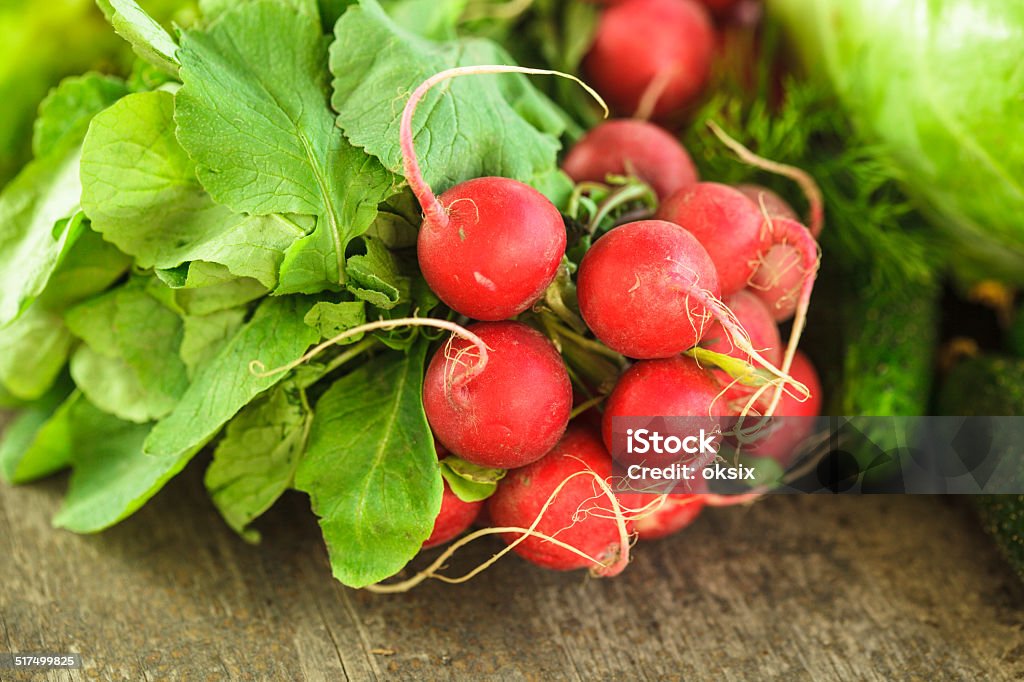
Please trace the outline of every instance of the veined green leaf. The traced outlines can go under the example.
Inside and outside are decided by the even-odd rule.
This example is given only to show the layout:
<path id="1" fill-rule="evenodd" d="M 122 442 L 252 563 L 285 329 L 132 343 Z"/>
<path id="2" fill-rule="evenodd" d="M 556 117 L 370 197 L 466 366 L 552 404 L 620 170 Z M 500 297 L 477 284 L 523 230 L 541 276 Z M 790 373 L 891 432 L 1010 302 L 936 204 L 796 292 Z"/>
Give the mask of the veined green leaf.
<path id="1" fill-rule="evenodd" d="M 179 64 L 176 54 L 178 45 L 162 26 L 151 17 L 133 0 L 97 0 L 98 4 L 118 34 L 128 42 L 139 57 L 154 66 L 171 75 L 177 75 Z"/>
<path id="2" fill-rule="evenodd" d="M 142 446 L 151 425 L 125 422 L 96 408 L 86 400 L 79 400 L 70 408 L 69 425 L 73 468 L 68 490 L 61 508 L 53 520 L 54 526 L 80 533 L 94 533 L 110 527 L 132 514 L 150 499 L 175 475 L 181 471 L 196 451 L 190 451 L 174 457 L 152 457 L 143 453 Z"/>
<path id="3" fill-rule="evenodd" d="M 212 360 L 203 364 L 173 412 L 156 425 L 146 441 L 145 451 L 154 455 L 173 457 L 200 447 L 213 438 L 225 423 L 254 398 L 283 379 L 287 373 L 259 377 L 250 370 L 250 362 L 259 361 L 270 371 L 295 359 L 319 339 L 318 333 L 304 323 L 303 319 L 311 303 L 302 297 L 265 298 L 252 317 Z"/>
<path id="4" fill-rule="evenodd" d="M 227 426 L 224 438 L 218 443 L 213 459 L 205 475 L 205 483 L 214 503 L 230 526 L 249 542 L 259 542 L 259 532 L 248 528 L 250 523 L 269 508 L 291 484 L 295 469 L 305 446 L 312 414 L 300 389 L 287 383 L 276 387 L 244 408 Z"/>
<path id="5" fill-rule="evenodd" d="M 361 587 L 384 579 L 398 572 L 418 551 L 430 533 L 440 508 L 443 486 L 430 431 L 423 410 L 421 394 L 426 343 L 422 341 L 404 354 L 389 354 L 363 366 L 337 381 L 318 401 L 308 447 L 296 471 L 295 486 L 308 493 L 320 521 L 335 578 L 352 587 Z"/>
<path id="6" fill-rule="evenodd" d="M 81 231 L 81 220 L 67 220 L 78 211 L 81 189 L 78 170 L 80 149 L 76 147 L 71 149 L 59 149 L 50 155 L 31 162 L 0 194 L 0 327 L 10 323 L 42 292 L 66 249 L 72 245 Z"/>
<path id="7" fill-rule="evenodd" d="M 334 117 L 326 103 L 326 48 L 318 19 L 279 3 L 259 1 L 242 4 L 221 16 L 209 29 L 188 31 L 183 38 L 181 51 L 183 88 L 177 93 L 176 114 L 179 141 L 196 162 L 199 180 L 214 199 L 235 211 L 258 215 L 278 213 L 315 214 L 319 219 L 314 233 L 294 244 L 282 266 L 282 293 L 322 291 L 327 285 L 343 283 L 345 247 L 351 238 L 365 232 L 375 216 L 377 204 L 394 191 L 394 179 L 377 161 L 350 145 L 334 124 Z"/>
<path id="8" fill-rule="evenodd" d="M 139 266 L 167 269 L 195 260 L 222 264 L 236 276 L 253 278 L 273 289 L 285 249 L 307 232 L 297 219 L 281 215 L 243 216 L 213 202 L 198 182 L 194 165 L 174 136 L 174 96 L 164 91 L 130 94 L 94 118 L 86 139 L 82 159 L 83 205 L 95 229 L 125 252 L 135 257 Z"/>
<path id="9" fill-rule="evenodd" d="M 8 426 L 0 443 L 0 477 L 17 484 L 29 482 L 55 472 L 65 467 L 70 462 L 71 448 L 67 417 L 70 407 L 80 394 L 71 394 L 70 380 L 58 384 L 40 399 L 26 406 Z"/>
<path id="10" fill-rule="evenodd" d="M 14 395 L 24 400 L 33 400 L 44 395 L 56 379 L 67 360 L 73 339 L 64 324 L 59 314 L 44 309 L 39 306 L 33 306 L 14 322 L 0 330 L 0 382 Z"/>
<path id="11" fill-rule="evenodd" d="M 528 182 L 554 168 L 564 121 L 557 108 L 519 74 L 468 76 L 452 80 L 431 90 L 417 108 L 413 123 L 416 148 L 426 181 L 438 192 L 459 182 L 482 176 L 504 176 Z M 398 130 L 405 99 L 423 80 L 448 67 L 477 64 L 513 64 L 511 57 L 497 44 L 477 38 L 437 43 L 405 30 L 393 21 L 375 0 L 363 0 L 339 19 L 330 53 L 330 68 L 334 77 L 332 103 L 338 114 L 338 123 L 350 141 L 381 160 L 385 167 L 398 174 L 403 169 Z"/>
<path id="12" fill-rule="evenodd" d="M 36 157 L 43 157 L 55 151 L 69 139 L 80 140 L 84 136 L 90 121 L 94 116 L 128 93 L 127 85 L 119 79 L 95 73 L 66 78 L 50 92 L 40 105 L 33 132 L 33 152 Z"/>

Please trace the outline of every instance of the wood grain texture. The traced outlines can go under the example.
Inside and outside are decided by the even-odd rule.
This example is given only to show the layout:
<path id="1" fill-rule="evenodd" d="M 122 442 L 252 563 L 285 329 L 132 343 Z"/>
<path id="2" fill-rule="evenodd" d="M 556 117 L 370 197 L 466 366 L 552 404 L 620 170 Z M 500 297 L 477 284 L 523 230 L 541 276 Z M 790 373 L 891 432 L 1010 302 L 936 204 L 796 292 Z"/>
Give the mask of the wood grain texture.
<path id="1" fill-rule="evenodd" d="M 193 466 L 136 516 L 101 536 L 78 537 L 48 526 L 66 481 L 61 477 L 23 488 L 0 488 L 0 651 L 79 651 L 85 660 L 85 670 L 20 675 L 0 670 L 2 680 L 320 680 L 501 678 L 582 680 L 618 674 L 631 679 L 742 680 L 846 679 L 1007 680 L 1024 678 L 1024 591 L 995 553 L 962 500 L 919 497 L 775 497 L 749 508 L 710 510 L 682 535 L 636 548 L 636 560 L 622 576 L 609 580 L 541 571 L 511 556 L 465 586 L 429 583 L 406 595 L 382 596 L 347 589 L 332 581 L 317 527 L 304 497 L 293 493 L 257 524 L 265 537 L 260 547 L 246 546 L 226 528 L 204 495 L 200 466 Z M 497 547 L 485 541 L 454 561 L 451 570 L 472 567 Z"/>

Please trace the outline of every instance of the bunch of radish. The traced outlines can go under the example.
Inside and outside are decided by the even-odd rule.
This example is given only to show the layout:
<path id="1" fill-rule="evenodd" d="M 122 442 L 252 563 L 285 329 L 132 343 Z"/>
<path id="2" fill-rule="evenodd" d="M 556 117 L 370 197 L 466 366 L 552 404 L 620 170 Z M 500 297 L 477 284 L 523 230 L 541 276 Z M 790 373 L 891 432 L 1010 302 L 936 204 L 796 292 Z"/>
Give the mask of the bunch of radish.
<path id="1" fill-rule="evenodd" d="M 486 503 L 461 501 L 448 486 L 427 548 L 458 537 L 480 516 L 498 533 L 515 553 L 538 565 L 557 570 L 588 568 L 596 575 L 614 575 L 626 566 L 631 538 L 660 538 L 687 526 L 712 497 L 695 488 L 666 494 L 615 493 L 612 480 L 611 419 L 624 416 L 707 416 L 724 419 L 743 414 L 816 415 L 821 405 L 816 371 L 796 348 L 819 260 L 815 236 L 780 197 L 763 188 L 701 181 L 687 151 L 668 130 L 638 118 L 609 120 L 592 129 L 567 152 L 562 169 L 581 186 L 624 176 L 648 186 L 659 202 L 653 214 L 618 224 L 596 236 L 577 265 L 566 260 L 567 228 L 561 210 L 534 188 L 510 178 L 484 177 L 462 182 L 436 197 L 422 177 L 413 145 L 412 118 L 417 104 L 432 86 L 454 77 L 486 73 L 565 74 L 516 67 L 484 66 L 449 69 L 426 80 L 411 96 L 402 117 L 401 140 L 406 177 L 424 212 L 417 243 L 419 266 L 428 285 L 456 316 L 452 337 L 437 349 L 425 374 L 422 404 L 439 448 L 473 465 L 508 471 Z M 669 119 L 692 104 L 708 80 L 714 41 L 712 21 L 706 8 L 690 0 L 628 0 L 608 6 L 584 68 L 588 77 L 618 111 Z M 578 340 L 621 358 L 623 370 L 612 388 L 590 400 L 574 412 L 574 389 L 592 390 L 566 367 L 558 335 L 550 335 L 535 316 L 562 267 L 574 272 L 575 313 L 586 324 Z M 763 379 L 760 386 L 701 362 L 695 347 L 737 360 Z M 782 431 L 757 444 L 757 455 L 784 460 L 803 435 Z M 792 334 L 785 344 L 778 325 L 791 319 Z M 820 230 L 820 209 L 812 203 L 811 228 Z"/>

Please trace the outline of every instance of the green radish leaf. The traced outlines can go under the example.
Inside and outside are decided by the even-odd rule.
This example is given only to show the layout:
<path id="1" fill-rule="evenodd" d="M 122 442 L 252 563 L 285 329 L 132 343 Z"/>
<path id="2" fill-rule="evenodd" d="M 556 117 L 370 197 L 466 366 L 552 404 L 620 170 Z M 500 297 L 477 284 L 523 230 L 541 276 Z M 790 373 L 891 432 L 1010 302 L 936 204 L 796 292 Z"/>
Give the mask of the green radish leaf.
<path id="1" fill-rule="evenodd" d="M 203 315 L 185 315 L 182 342 L 178 353 L 186 367 L 190 379 L 194 378 L 200 366 L 213 359 L 230 339 L 234 337 L 244 321 L 247 311 L 243 308 L 232 308 Z"/>
<path id="2" fill-rule="evenodd" d="M 333 338 L 347 330 L 366 323 L 365 303 L 361 301 L 347 301 L 338 303 L 324 302 L 317 302 L 305 317 L 305 323 L 319 332 L 321 339 Z M 349 344 L 362 340 L 362 333 L 340 342 L 342 344 Z"/>
<path id="3" fill-rule="evenodd" d="M 190 261 L 206 261 L 223 265 L 235 276 L 254 278 L 270 289 L 277 285 L 277 274 L 287 248 L 306 234 L 309 219 L 276 215 L 257 216 L 239 215 L 213 202 L 197 181 L 195 166 L 178 143 L 174 133 L 174 96 L 162 91 L 129 95 L 95 117 L 85 140 L 81 168 L 83 186 L 82 203 L 95 229 L 125 252 L 135 257 L 139 267 L 169 269 Z"/>
<path id="4" fill-rule="evenodd" d="M 257 280 L 246 277 L 236 277 L 224 266 L 203 261 L 194 261 L 186 266 L 167 271 L 156 271 L 157 278 L 173 290 L 169 295 L 165 292 L 157 297 L 168 297 L 172 303 L 171 307 L 192 315 L 203 315 L 240 306 L 263 297 L 268 293 L 268 289 Z"/>
<path id="5" fill-rule="evenodd" d="M 81 233 L 81 219 L 67 220 L 77 213 L 80 199 L 79 164 L 80 151 L 77 147 L 72 149 L 58 149 L 51 154 L 31 162 L 0 192 L 0 328 L 16 319 L 44 288 L 63 255 Z"/>
<path id="6" fill-rule="evenodd" d="M 188 386 L 187 369 L 178 357 L 183 331 L 182 318 L 147 293 L 145 281 L 137 280 L 69 310 L 66 317 L 68 327 L 86 343 L 77 349 L 71 360 L 71 373 L 77 385 L 95 406 L 124 420 L 140 423 L 151 421 L 170 413 Z"/>
<path id="7" fill-rule="evenodd" d="M 177 75 L 179 64 L 176 54 L 178 45 L 166 30 L 143 10 L 134 0 L 96 0 L 117 33 L 129 43 L 140 58 L 157 68 L 171 75 Z"/>
<path id="8" fill-rule="evenodd" d="M 266 298 L 256 310 L 253 316 L 222 349 L 217 356 L 200 367 L 193 381 L 172 413 L 156 424 L 146 441 L 145 450 L 149 454 L 173 458 L 200 448 L 212 439 L 226 422 L 258 395 L 281 381 L 288 374 L 284 372 L 268 376 L 259 376 L 251 371 L 250 362 L 261 361 L 269 371 L 292 361 L 318 340 L 318 334 L 304 323 L 303 319 L 310 306 L 308 300 L 298 297 Z"/>
<path id="9" fill-rule="evenodd" d="M 75 243 L 69 250 L 50 279 L 45 290 L 40 295 L 36 304 L 50 311 L 61 311 L 106 290 L 124 275 L 132 264 L 131 258 L 123 253 L 91 229 L 85 229 Z"/>
<path id="10" fill-rule="evenodd" d="M 448 456 L 440 461 L 441 473 L 451 489 L 459 499 L 465 502 L 474 502 L 486 499 L 496 491 L 498 481 L 505 476 L 506 470 L 483 467 L 472 464 L 454 456 Z"/>
<path id="11" fill-rule="evenodd" d="M 0 329 L 0 382 L 15 396 L 23 400 L 34 400 L 44 395 L 51 387 L 67 361 L 73 340 L 59 314 L 44 309 L 39 306 L 33 306 L 10 325 Z"/>
<path id="12" fill-rule="evenodd" d="M 345 249 L 350 239 L 366 231 L 376 215 L 376 205 L 394 191 L 395 179 L 374 160 L 349 144 L 334 123 L 334 118 L 325 101 L 326 48 L 318 19 L 278 3 L 258 1 L 243 4 L 224 14 L 207 30 L 185 32 L 180 53 L 183 85 L 176 96 L 177 137 L 196 163 L 199 180 L 215 200 L 235 211 L 258 215 L 295 213 L 319 216 L 315 231 L 292 246 L 282 266 L 280 293 L 313 293 L 343 282 Z"/>
<path id="13" fill-rule="evenodd" d="M 360 239 L 366 250 L 366 254 L 350 256 L 347 261 L 346 270 L 348 277 L 347 289 L 355 296 L 381 309 L 388 310 L 394 308 L 401 301 L 403 290 L 408 296 L 409 288 L 409 278 L 401 276 L 395 259 L 383 242 L 371 237 L 365 236 Z"/>
<path id="14" fill-rule="evenodd" d="M 199 0 L 199 7 L 207 24 L 211 23 L 238 6 L 255 0 Z M 320 20 L 320 11 L 317 0 L 276 0 L 279 4 L 290 7 L 296 11 Z"/>
<path id="15" fill-rule="evenodd" d="M 392 0 L 386 4 L 389 15 L 397 25 L 406 30 L 434 40 L 448 40 L 456 38 L 456 28 L 467 7 L 468 0 Z"/>
<path id="16" fill-rule="evenodd" d="M 312 414 L 300 389 L 289 383 L 279 385 L 247 406 L 227 424 L 224 437 L 218 444 L 205 477 L 205 484 L 214 503 L 228 524 L 248 542 L 259 542 L 259 532 L 248 528 L 250 523 L 269 508 L 291 484 L 299 458 L 305 448 Z"/>
<path id="17" fill-rule="evenodd" d="M 175 457 L 152 457 L 143 453 L 142 447 L 151 425 L 125 422 L 98 409 L 86 400 L 79 400 L 70 408 L 69 425 L 73 469 L 67 493 L 61 508 L 53 520 L 53 526 L 79 533 L 94 533 L 114 525 L 136 511 L 151 498 L 174 476 L 181 471 L 196 451 L 187 452 Z"/>
<path id="18" fill-rule="evenodd" d="M 35 157 L 43 157 L 56 151 L 70 140 L 82 140 L 92 118 L 129 92 L 123 80 L 95 73 L 88 74 L 66 78 L 48 94 L 39 107 L 39 113 L 34 125 L 32 145 Z"/>
<path id="19" fill-rule="evenodd" d="M 352 587 L 362 587 L 382 580 L 397 573 L 418 551 L 431 532 L 440 507 L 443 485 L 421 399 L 426 343 L 421 341 L 405 354 L 387 354 L 341 378 L 319 399 L 306 453 L 301 460 L 295 476 L 295 487 L 310 495 L 314 512 L 319 516 L 335 578 Z"/>
<path id="20" fill-rule="evenodd" d="M 564 126 L 560 111 L 520 74 L 462 76 L 430 91 L 417 108 L 412 130 L 425 179 L 438 192 L 459 182 L 483 176 L 504 176 L 528 182 L 554 168 Z M 337 23 L 330 53 L 330 69 L 334 77 L 332 103 L 338 114 L 338 124 L 352 143 L 376 157 L 392 172 L 402 173 L 402 158 L 399 143 L 399 123 L 406 98 L 423 80 L 446 68 L 477 64 L 512 64 L 512 59 L 500 46 L 483 39 L 467 39 L 438 43 L 413 34 L 396 24 L 374 0 L 362 0 L 357 7 L 350 8 Z"/>
<path id="21" fill-rule="evenodd" d="M 67 421 L 69 408 L 79 396 L 76 392 L 69 398 L 70 382 L 62 382 L 39 400 L 25 407 L 4 432 L 0 447 L 0 477 L 12 483 L 25 483 L 51 474 L 67 466 L 69 462 L 71 451 Z"/>

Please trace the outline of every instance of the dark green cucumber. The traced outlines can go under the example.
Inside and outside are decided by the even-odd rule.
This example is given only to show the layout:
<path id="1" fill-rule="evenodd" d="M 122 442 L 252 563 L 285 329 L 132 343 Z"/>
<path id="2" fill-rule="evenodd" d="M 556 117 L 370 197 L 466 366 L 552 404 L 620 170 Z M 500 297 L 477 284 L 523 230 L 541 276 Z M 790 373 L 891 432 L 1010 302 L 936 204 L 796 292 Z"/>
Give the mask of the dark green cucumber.
<path id="1" fill-rule="evenodd" d="M 938 405 L 940 414 L 971 416 L 1024 416 L 1024 360 L 989 356 L 973 358 L 958 365 L 949 375 L 940 394 Z M 977 497 L 977 505 L 985 530 L 990 533 L 1013 568 L 1024 580 L 1024 495 L 991 495 Z"/>

